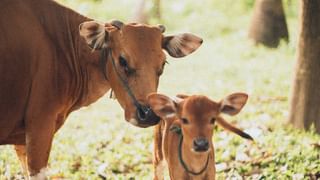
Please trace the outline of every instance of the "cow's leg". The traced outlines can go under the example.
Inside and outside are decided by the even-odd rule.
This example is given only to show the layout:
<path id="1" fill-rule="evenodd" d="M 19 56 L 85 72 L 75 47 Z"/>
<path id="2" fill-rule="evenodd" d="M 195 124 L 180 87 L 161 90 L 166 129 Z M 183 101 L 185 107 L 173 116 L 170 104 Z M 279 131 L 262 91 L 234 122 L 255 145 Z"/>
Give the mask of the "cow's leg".
<path id="1" fill-rule="evenodd" d="M 162 150 L 162 129 L 161 127 L 162 123 L 162 119 L 159 124 L 155 126 L 154 137 L 154 150 L 153 157 L 154 175 L 154 180 L 162 180 L 163 178 L 163 170 L 164 162 Z"/>
<path id="2" fill-rule="evenodd" d="M 30 123 L 30 120 L 27 124 L 26 135 L 26 148 L 28 164 L 28 168 L 31 180 L 35 179 L 39 180 L 46 179 L 46 170 L 52 142 L 56 127 L 55 126 L 55 116 L 51 116 L 51 118 L 43 118 L 42 121 L 34 121 L 35 123 Z"/>
<path id="3" fill-rule="evenodd" d="M 19 159 L 23 172 L 25 178 L 28 180 L 28 171 L 27 162 L 26 149 L 25 145 L 15 145 L 14 147 L 17 155 Z"/>

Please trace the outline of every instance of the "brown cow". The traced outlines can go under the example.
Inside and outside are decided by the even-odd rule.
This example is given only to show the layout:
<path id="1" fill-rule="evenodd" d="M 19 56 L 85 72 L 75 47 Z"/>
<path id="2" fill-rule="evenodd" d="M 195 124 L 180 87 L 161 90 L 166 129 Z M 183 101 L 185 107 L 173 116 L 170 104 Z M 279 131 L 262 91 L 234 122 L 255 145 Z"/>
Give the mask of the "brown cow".
<path id="1" fill-rule="evenodd" d="M 156 92 L 160 75 L 162 74 L 166 59 L 163 50 L 167 51 L 172 57 L 182 57 L 191 53 L 201 45 L 202 40 L 196 36 L 187 33 L 171 36 L 163 36 L 164 26 L 149 26 L 138 24 L 124 24 L 119 21 L 103 24 L 99 23 L 81 15 L 53 1 L 43 0 L 36 1 L 30 0 L 2 0 L 0 4 L 0 103 L 0 144 L 14 144 L 18 155 L 24 167 L 28 169 L 29 176 L 43 177 L 42 169 L 46 167 L 54 134 L 63 124 L 67 116 L 73 111 L 92 103 L 112 89 L 125 113 L 125 119 L 134 125 L 140 127 L 146 127 L 157 124 L 159 119 L 145 103 L 147 94 Z"/>
<path id="2" fill-rule="evenodd" d="M 168 165 L 170 178 L 174 180 L 187 179 L 215 180 L 215 166 L 214 149 L 212 140 L 214 124 L 216 122 L 223 127 L 247 139 L 253 140 L 251 136 L 247 134 L 225 121 L 220 115 L 222 113 L 230 115 L 236 115 L 246 103 L 248 96 L 243 93 L 235 93 L 228 96 L 221 101 L 217 102 L 211 100 L 205 96 L 190 96 L 180 95 L 175 101 L 164 95 L 152 93 L 147 97 L 148 103 L 157 115 L 158 115 L 164 120 L 157 126 L 160 126 L 160 132 L 156 138 L 155 146 L 156 149 L 155 154 L 158 159 L 154 162 L 155 170 L 155 179 L 163 179 L 163 155 Z M 161 153 L 162 155 L 156 154 Z"/>

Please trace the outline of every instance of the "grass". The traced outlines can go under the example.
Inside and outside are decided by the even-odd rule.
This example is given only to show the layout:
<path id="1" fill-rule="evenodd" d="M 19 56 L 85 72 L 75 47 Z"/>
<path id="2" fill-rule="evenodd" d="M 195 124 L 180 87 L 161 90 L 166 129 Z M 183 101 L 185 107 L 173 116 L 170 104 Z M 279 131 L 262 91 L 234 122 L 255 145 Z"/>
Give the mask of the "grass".
<path id="1" fill-rule="evenodd" d="M 282 43 L 278 49 L 269 49 L 261 46 L 255 47 L 247 38 L 247 32 L 251 16 L 253 0 L 243 0 L 239 1 L 229 0 L 222 1 L 214 0 L 197 1 L 185 0 L 170 1 L 164 0 L 163 5 L 163 19 L 159 22 L 167 26 L 167 34 L 190 31 L 204 38 L 204 43 L 198 51 L 186 58 L 180 59 L 168 58 L 169 64 L 160 80 L 159 92 L 172 96 L 179 93 L 192 94 L 204 94 L 217 101 L 232 92 L 240 91 L 249 93 L 249 101 L 241 113 L 235 117 L 226 118 L 252 135 L 256 141 L 255 145 L 217 127 L 214 138 L 216 152 L 217 174 L 217 179 L 312 179 L 316 174 L 320 175 L 320 136 L 312 132 L 306 132 L 294 129 L 286 124 L 288 113 L 290 91 L 295 60 L 298 31 L 297 8 L 297 2 L 288 0 L 284 1 L 290 34 L 290 44 Z M 123 120 L 123 112 L 116 101 L 109 99 L 105 96 L 95 103 L 71 114 L 66 123 L 56 135 L 54 141 L 49 163 L 51 178 L 80 179 L 100 179 L 99 174 L 111 179 L 151 179 L 153 175 L 152 163 L 153 133 L 153 128 L 143 129 L 135 128 Z M 86 15 L 104 21 L 117 18 L 125 21 L 133 12 L 130 7 L 134 6 L 134 1 L 122 0 L 95 1 L 81 0 L 60 1 Z M 17 179 L 21 177 L 21 170 L 14 152 L 12 146 L 0 146 L 0 179 Z M 152 24 L 160 23 L 156 20 L 152 19 Z"/>

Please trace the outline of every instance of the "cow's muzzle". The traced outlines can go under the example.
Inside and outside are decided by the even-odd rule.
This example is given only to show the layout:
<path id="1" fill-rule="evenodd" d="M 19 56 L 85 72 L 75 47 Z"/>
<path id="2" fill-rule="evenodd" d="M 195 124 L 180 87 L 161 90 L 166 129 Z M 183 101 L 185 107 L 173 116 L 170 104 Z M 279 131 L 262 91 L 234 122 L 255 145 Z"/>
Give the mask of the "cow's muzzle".
<path id="1" fill-rule="evenodd" d="M 139 126 L 142 127 L 147 127 L 155 125 L 160 121 L 160 117 L 157 116 L 149 106 L 141 105 L 136 109 L 136 117 L 138 121 Z"/>

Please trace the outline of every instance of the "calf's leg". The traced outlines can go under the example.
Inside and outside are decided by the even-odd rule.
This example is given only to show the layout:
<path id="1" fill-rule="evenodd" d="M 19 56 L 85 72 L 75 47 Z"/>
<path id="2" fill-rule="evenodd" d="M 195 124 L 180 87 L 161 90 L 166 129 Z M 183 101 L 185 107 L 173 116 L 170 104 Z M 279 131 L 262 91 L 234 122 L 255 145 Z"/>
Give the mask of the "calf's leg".
<path id="1" fill-rule="evenodd" d="M 153 156 L 154 176 L 154 180 L 163 180 L 164 159 L 163 157 L 162 148 L 162 136 L 163 120 L 161 120 L 159 124 L 155 126 L 154 137 L 154 152 Z"/>

